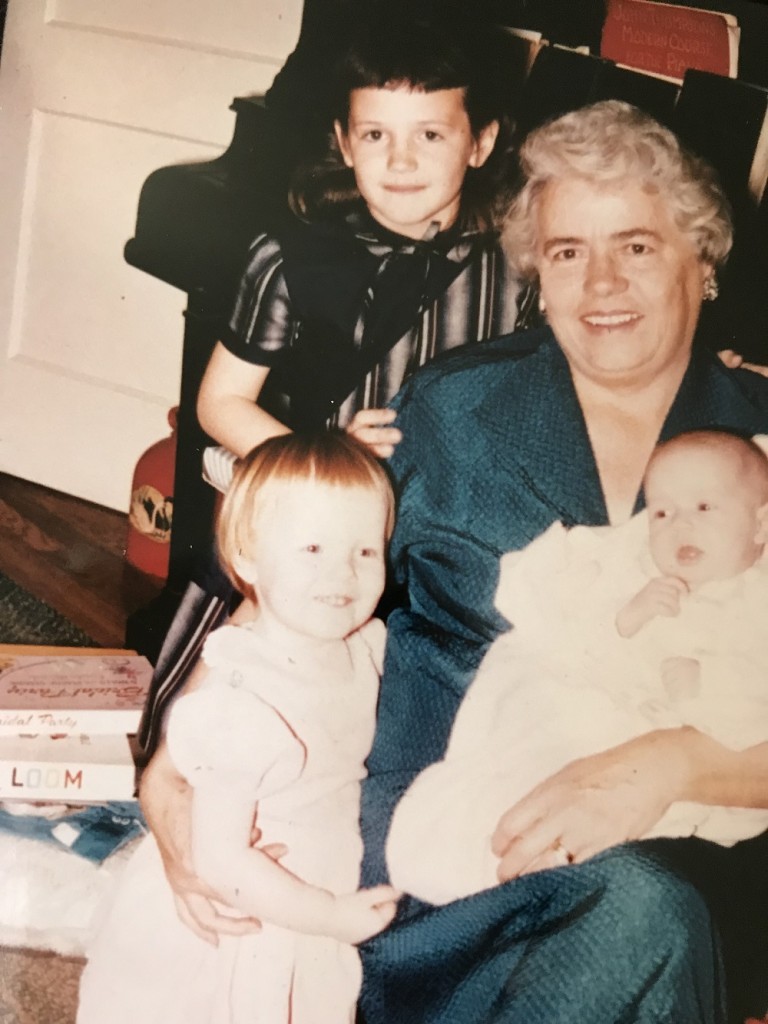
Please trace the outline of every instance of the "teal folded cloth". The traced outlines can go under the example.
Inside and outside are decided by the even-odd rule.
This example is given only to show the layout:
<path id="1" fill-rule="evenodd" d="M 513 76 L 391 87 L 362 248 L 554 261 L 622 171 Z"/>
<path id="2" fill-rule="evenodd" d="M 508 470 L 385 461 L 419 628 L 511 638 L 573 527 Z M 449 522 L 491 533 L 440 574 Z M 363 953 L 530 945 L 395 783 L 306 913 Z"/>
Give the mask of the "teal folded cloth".
<path id="1" fill-rule="evenodd" d="M 40 841 L 67 850 L 92 862 L 100 864 L 132 839 L 149 832 L 137 800 L 129 801 L 110 801 L 105 803 L 76 806 L 61 804 L 17 805 L 18 810 L 24 809 L 24 813 L 8 810 L 9 803 L 0 806 L 0 831 Z"/>

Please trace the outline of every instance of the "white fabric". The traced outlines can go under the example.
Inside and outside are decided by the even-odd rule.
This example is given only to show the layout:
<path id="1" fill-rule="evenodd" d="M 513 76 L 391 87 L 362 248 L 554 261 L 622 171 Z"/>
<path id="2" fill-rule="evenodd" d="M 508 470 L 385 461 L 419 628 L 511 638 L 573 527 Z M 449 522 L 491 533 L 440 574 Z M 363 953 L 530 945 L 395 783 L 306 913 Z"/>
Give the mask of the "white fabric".
<path id="1" fill-rule="evenodd" d="M 222 446 L 208 446 L 203 450 L 202 463 L 202 476 L 204 481 L 222 493 L 226 493 L 231 483 L 235 466 L 238 460 L 234 453 Z"/>
<path id="2" fill-rule="evenodd" d="M 334 674 L 292 660 L 245 628 L 226 626 L 210 635 L 203 654 L 210 671 L 201 689 L 180 699 L 171 712 L 167 739 L 171 756 L 193 786 L 220 786 L 223 800 L 230 786 L 243 788 L 258 800 L 257 819 L 264 843 L 275 841 L 289 846 L 281 864 L 304 880 L 339 893 L 353 891 L 358 885 L 362 845 L 359 833 L 359 788 L 373 736 L 384 627 L 375 620 L 347 640 L 354 669 L 354 680 L 341 683 Z M 205 943 L 179 922 L 153 837 L 148 838 L 131 861 L 106 921 L 91 948 L 83 977 L 78 1024 L 212 1024 L 316 1024 L 352 1024 L 361 976 L 356 949 L 328 938 L 300 935 L 266 923 L 260 933 L 237 939 L 223 938 L 217 949 Z"/>
<path id="3" fill-rule="evenodd" d="M 644 512 L 617 528 L 565 528 L 556 523 L 523 551 L 503 556 L 496 606 L 516 627 L 492 644 L 458 712 L 444 760 L 427 768 L 416 779 L 396 809 L 386 849 L 391 883 L 429 902 L 441 904 L 496 885 L 497 860 L 490 850 L 490 838 L 502 814 L 535 786 L 573 760 L 613 747 L 649 730 L 689 724 L 735 750 L 768 740 L 768 638 L 764 622 L 768 599 L 768 566 L 765 559 L 737 578 L 704 586 L 684 597 L 678 618 L 655 618 L 631 639 L 622 639 L 614 627 L 616 614 L 656 573 L 647 550 L 647 519 Z M 648 836 L 700 836 L 728 845 L 768 828 L 768 811 L 675 803 Z M 662 685 L 660 666 L 665 659 L 678 656 L 699 660 L 702 682 L 695 698 L 672 701 Z"/>
<path id="4" fill-rule="evenodd" d="M 68 851 L 35 839 L 4 833 L 0 835 L 0 945 L 53 951 L 63 955 L 82 956 L 93 934 L 98 909 L 111 894 L 136 842 L 122 848 L 99 865 Z"/>

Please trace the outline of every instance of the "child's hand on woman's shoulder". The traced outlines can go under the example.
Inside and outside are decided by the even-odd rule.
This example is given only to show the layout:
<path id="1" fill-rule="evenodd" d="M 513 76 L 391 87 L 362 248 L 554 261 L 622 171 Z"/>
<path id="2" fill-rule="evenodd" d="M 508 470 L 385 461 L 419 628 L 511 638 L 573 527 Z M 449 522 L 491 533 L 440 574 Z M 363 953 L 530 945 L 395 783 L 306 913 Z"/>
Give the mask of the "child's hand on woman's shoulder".
<path id="1" fill-rule="evenodd" d="M 357 411 L 345 430 L 369 448 L 378 458 L 389 458 L 394 452 L 395 447 L 403 437 L 399 429 L 391 425 L 396 419 L 396 411 L 386 408 L 381 409 L 365 409 Z"/>

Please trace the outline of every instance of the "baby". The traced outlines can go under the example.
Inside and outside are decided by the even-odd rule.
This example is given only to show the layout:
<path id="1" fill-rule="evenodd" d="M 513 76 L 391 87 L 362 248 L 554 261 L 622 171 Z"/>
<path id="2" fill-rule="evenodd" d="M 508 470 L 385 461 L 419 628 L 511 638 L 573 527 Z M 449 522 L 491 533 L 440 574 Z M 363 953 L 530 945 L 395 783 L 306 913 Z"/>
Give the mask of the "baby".
<path id="1" fill-rule="evenodd" d="M 418 775 L 396 809 L 386 849 L 392 884 L 430 903 L 443 904 L 496 885 L 497 858 L 491 853 L 490 839 L 502 814 L 539 783 L 572 761 L 618 745 L 652 729 L 692 726 L 732 749 L 741 750 L 768 739 L 768 647 L 763 622 L 768 594 L 768 568 L 761 557 L 768 535 L 768 458 L 755 442 L 722 432 L 698 431 L 679 436 L 655 449 L 643 482 L 648 509 L 620 527 L 567 529 L 556 523 L 523 551 L 503 556 L 496 604 L 515 628 L 492 644 L 455 720 L 445 757 Z M 646 836 L 701 836 L 728 846 L 768 827 L 768 811 L 676 803 Z"/>
<path id="2" fill-rule="evenodd" d="M 659 616 L 678 617 L 683 597 L 706 583 L 736 578 L 753 566 L 763 552 L 768 506 L 768 458 L 758 445 L 725 433 L 703 431 L 682 435 L 659 447 L 651 458 L 644 481 L 648 518 L 650 555 L 661 575 L 651 579 L 620 611 L 615 622 L 621 637 L 632 638 Z M 701 664 L 697 659 L 676 657 L 662 663 L 662 675 L 671 698 L 696 697 L 701 683 Z M 752 624 L 759 632 L 758 607 L 752 607 Z M 722 634 L 722 616 L 729 613 L 725 603 L 717 620 Z M 742 609 L 732 608 L 731 613 L 739 613 L 739 622 L 743 623 Z"/>

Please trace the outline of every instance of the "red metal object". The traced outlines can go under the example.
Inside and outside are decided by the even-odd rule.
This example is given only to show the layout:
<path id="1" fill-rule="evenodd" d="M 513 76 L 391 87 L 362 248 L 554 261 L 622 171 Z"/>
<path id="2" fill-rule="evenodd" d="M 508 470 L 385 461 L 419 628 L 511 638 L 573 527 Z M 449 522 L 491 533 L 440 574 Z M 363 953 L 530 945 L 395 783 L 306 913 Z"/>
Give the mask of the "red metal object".
<path id="1" fill-rule="evenodd" d="M 167 578 L 169 562 L 170 540 L 173 516 L 173 491 L 177 441 L 176 428 L 178 409 L 174 407 L 167 415 L 173 434 L 155 443 L 142 454 L 137 463 L 132 482 L 128 533 L 126 547 L 126 560 L 140 571 L 162 579 Z"/>

